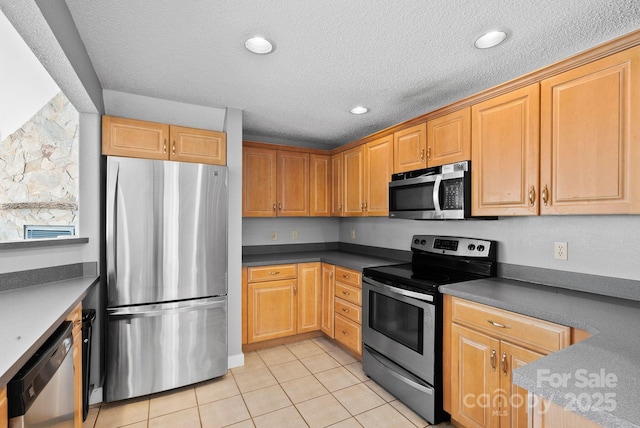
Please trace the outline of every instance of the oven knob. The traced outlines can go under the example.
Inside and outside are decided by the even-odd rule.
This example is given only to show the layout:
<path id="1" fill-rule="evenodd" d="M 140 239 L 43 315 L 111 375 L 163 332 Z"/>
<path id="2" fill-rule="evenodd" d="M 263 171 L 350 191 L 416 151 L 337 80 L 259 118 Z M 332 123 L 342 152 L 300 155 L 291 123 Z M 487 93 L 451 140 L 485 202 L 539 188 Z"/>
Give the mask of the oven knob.
<path id="1" fill-rule="evenodd" d="M 418 245 L 420 241 L 419 239 L 415 239 L 414 242 L 414 244 Z"/>
<path id="2" fill-rule="evenodd" d="M 468 246 L 468 250 L 471 251 L 475 250 L 475 248 L 476 248 L 474 244 L 469 244 Z"/>
<path id="3" fill-rule="evenodd" d="M 479 245 L 478 244 L 477 249 L 479 252 L 483 252 L 485 250 L 485 246 L 483 245 Z"/>
<path id="4" fill-rule="evenodd" d="M 421 246 L 422 245 L 426 245 L 426 239 L 425 241 L 424 239 L 420 241 Z"/>

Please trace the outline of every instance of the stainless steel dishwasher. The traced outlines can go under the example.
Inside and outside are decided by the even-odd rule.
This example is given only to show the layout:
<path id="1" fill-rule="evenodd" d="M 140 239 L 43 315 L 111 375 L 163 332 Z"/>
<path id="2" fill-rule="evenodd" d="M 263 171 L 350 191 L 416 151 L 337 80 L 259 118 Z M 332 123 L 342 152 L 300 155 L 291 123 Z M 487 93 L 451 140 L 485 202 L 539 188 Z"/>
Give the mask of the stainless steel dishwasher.
<path id="1" fill-rule="evenodd" d="M 67 321 L 60 326 L 8 384 L 7 389 L 9 412 L 9 428 L 33 428 L 38 427 L 59 428 L 74 427 L 74 397 L 72 343 L 72 323 Z"/>

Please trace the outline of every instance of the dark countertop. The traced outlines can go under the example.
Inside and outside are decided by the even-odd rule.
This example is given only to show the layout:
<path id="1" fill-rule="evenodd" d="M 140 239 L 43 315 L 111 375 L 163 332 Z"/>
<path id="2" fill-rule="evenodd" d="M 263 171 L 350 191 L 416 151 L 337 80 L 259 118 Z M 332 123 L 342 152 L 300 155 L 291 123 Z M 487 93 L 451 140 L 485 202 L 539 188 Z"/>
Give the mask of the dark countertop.
<path id="1" fill-rule="evenodd" d="M 11 379 L 55 330 L 68 315 L 84 298 L 92 286 L 98 282 L 98 276 L 87 276 L 78 278 L 69 279 L 9 290 L 0 292 L 0 311 L 2 323 L 0 330 L 0 388 L 7 384 Z"/>
<path id="2" fill-rule="evenodd" d="M 406 263 L 401 260 L 376 256 L 366 255 L 343 251 L 333 250 L 324 250 L 322 251 L 309 251 L 263 254 L 243 255 L 242 262 L 242 266 L 258 266 L 293 263 L 324 262 L 356 270 L 361 270 L 366 267 L 403 263 Z"/>
<path id="3" fill-rule="evenodd" d="M 579 328 L 590 332 L 592 337 L 522 367 L 513 372 L 514 383 L 537 395 L 552 401 L 604 426 L 629 427 L 640 427 L 640 335 L 640 302 L 501 278 L 491 278 L 441 286 L 440 292 L 461 298 L 564 325 Z"/>

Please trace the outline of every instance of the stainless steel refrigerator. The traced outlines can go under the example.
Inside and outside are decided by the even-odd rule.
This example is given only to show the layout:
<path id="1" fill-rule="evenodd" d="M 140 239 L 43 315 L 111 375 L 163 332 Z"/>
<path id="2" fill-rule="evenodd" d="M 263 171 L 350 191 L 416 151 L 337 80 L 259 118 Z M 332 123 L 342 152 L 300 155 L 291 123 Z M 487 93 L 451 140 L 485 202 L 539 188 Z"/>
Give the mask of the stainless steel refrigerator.
<path id="1" fill-rule="evenodd" d="M 109 402 L 167 390 L 224 375 L 228 371 L 227 348 L 227 273 L 228 173 L 226 167 L 200 164 L 115 157 L 107 157 L 106 241 L 107 247 L 107 348 L 105 400 Z"/>

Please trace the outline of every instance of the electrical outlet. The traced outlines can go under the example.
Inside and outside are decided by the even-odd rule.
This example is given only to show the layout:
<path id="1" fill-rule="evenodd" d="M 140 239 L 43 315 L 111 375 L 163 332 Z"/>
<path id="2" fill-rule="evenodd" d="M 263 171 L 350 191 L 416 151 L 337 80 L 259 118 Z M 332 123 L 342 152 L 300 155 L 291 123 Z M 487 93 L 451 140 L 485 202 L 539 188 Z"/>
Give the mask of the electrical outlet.
<path id="1" fill-rule="evenodd" d="M 558 260 L 564 260 L 564 261 L 568 260 L 568 243 L 566 242 L 555 242 L 554 245 L 554 258 Z"/>
<path id="2" fill-rule="evenodd" d="M 356 239 L 356 233 L 355 229 L 352 229 L 351 232 L 351 239 Z"/>
<path id="3" fill-rule="evenodd" d="M 277 241 L 278 237 L 278 235 L 277 231 L 272 231 L 271 234 L 271 238 L 273 241 Z"/>
<path id="4" fill-rule="evenodd" d="M 293 230 L 292 233 L 291 238 L 292 236 L 292 240 L 297 240 L 298 238 L 298 232 L 297 230 Z"/>

